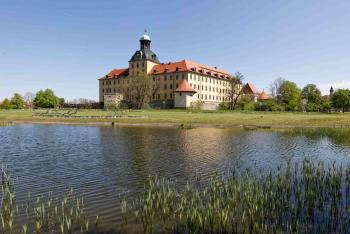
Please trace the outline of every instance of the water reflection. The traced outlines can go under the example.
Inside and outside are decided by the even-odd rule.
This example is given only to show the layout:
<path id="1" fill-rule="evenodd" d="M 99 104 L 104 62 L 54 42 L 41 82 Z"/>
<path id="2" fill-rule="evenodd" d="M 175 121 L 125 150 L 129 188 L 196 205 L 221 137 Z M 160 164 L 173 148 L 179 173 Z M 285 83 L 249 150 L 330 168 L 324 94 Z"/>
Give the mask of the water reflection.
<path id="1" fill-rule="evenodd" d="M 169 178 L 176 178 L 181 182 L 199 176 L 209 176 L 215 171 L 226 172 L 235 167 L 242 171 L 247 169 L 256 173 L 265 172 L 288 161 L 299 162 L 306 158 L 331 162 L 335 160 L 345 164 L 349 161 L 350 146 L 343 144 L 338 144 L 330 135 L 321 137 L 316 134 L 309 136 L 303 133 L 293 134 L 287 134 L 283 132 L 261 131 L 248 131 L 236 129 L 222 129 L 208 128 L 185 130 L 181 130 L 170 128 L 134 127 L 78 126 L 52 125 L 18 125 L 0 128 L 0 162 L 8 164 L 19 179 L 19 184 L 17 188 L 17 199 L 26 200 L 28 190 L 35 196 L 46 193 L 50 190 L 57 193 L 70 186 L 76 188 L 80 194 L 84 194 L 90 212 L 99 213 L 101 222 L 108 226 L 112 226 L 120 221 L 119 201 L 121 193 L 127 193 L 133 196 L 143 188 L 143 184 L 149 175 L 156 173 Z"/>

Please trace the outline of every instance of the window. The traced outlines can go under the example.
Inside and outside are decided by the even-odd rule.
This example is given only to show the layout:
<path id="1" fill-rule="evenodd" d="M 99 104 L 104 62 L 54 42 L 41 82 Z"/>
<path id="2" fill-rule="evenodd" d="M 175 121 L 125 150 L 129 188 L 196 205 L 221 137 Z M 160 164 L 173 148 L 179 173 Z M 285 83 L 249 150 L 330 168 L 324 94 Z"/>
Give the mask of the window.
<path id="1" fill-rule="evenodd" d="M 164 84 L 164 88 L 166 91 L 167 87 L 167 84 Z"/>
<path id="2" fill-rule="evenodd" d="M 114 92 L 116 92 L 116 88 L 114 88 Z"/>
<path id="3" fill-rule="evenodd" d="M 185 75 L 183 73 L 182 75 L 182 80 L 186 79 L 185 78 Z"/>
<path id="4" fill-rule="evenodd" d="M 116 84 L 116 81 L 114 79 L 114 84 Z"/>
<path id="5" fill-rule="evenodd" d="M 176 88 L 178 88 L 178 84 L 176 84 Z"/>
<path id="6" fill-rule="evenodd" d="M 194 89 L 196 89 L 196 84 L 194 84 Z"/>
<path id="7" fill-rule="evenodd" d="M 102 89 L 102 92 L 104 92 L 104 89 Z"/>
<path id="8" fill-rule="evenodd" d="M 172 75 L 170 75 L 169 79 L 172 80 Z"/>
<path id="9" fill-rule="evenodd" d="M 178 75 L 176 75 L 176 80 L 178 80 Z"/>
<path id="10" fill-rule="evenodd" d="M 134 64 L 132 64 L 132 68 L 134 68 Z"/>
<path id="11" fill-rule="evenodd" d="M 160 99 L 160 94 L 156 95 L 158 96 L 158 99 Z"/>
<path id="12" fill-rule="evenodd" d="M 173 85 L 171 83 L 170 85 L 170 89 L 173 89 Z"/>
<path id="13" fill-rule="evenodd" d="M 167 79 L 167 76 L 165 74 L 164 76 L 164 81 L 168 80 Z"/>
<path id="14" fill-rule="evenodd" d="M 167 94 L 165 92 L 164 97 L 164 99 L 167 99 Z"/>
<path id="15" fill-rule="evenodd" d="M 137 62 L 136 67 L 139 68 L 139 64 Z"/>
<path id="16" fill-rule="evenodd" d="M 142 67 L 144 67 L 144 62 L 142 62 Z"/>
<path id="17" fill-rule="evenodd" d="M 171 92 L 170 95 L 170 99 L 174 98 L 173 97 Z"/>

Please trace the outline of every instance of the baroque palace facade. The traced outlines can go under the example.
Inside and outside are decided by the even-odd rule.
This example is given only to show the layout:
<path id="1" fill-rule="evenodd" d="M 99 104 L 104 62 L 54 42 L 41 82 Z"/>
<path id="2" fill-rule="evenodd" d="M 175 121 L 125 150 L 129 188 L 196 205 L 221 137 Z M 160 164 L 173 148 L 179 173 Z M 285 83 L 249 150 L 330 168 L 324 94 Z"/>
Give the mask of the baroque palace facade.
<path id="1" fill-rule="evenodd" d="M 99 101 L 102 103 L 106 102 L 108 97 L 115 96 L 121 97 L 125 100 L 130 100 L 133 98 L 130 78 L 141 74 L 148 75 L 153 82 L 157 82 L 158 88 L 156 92 L 151 99 L 151 106 L 165 108 L 187 108 L 199 104 L 204 109 L 217 109 L 220 103 L 229 101 L 231 84 L 229 82 L 232 78 L 229 73 L 216 67 L 212 67 L 187 60 L 183 60 L 177 62 L 161 63 L 156 55 L 150 48 L 151 42 L 150 38 L 145 32 L 140 39 L 140 49 L 136 51 L 129 61 L 129 67 L 110 71 L 107 75 L 99 79 Z M 241 86 L 236 88 L 242 89 Z"/>

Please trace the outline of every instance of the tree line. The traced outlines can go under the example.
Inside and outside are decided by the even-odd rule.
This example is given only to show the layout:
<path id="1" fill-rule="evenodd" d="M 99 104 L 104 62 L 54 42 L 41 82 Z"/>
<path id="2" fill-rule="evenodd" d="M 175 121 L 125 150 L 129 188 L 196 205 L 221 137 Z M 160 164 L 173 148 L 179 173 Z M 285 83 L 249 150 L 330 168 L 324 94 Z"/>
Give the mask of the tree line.
<path id="1" fill-rule="evenodd" d="M 38 91 L 35 95 L 33 93 L 29 93 L 29 92 L 23 95 L 23 96 L 17 93 L 15 93 L 13 97 L 9 99 L 6 97 L 0 105 L 0 109 L 13 109 L 36 108 L 55 108 L 59 107 L 63 105 L 65 101 L 64 98 L 61 98 L 55 95 L 55 93 L 50 89 L 44 89 L 46 90 L 42 90 Z"/>
<path id="2" fill-rule="evenodd" d="M 338 111 L 345 112 L 350 110 L 350 89 L 339 89 L 327 95 L 322 95 L 320 89 L 314 84 L 307 84 L 301 89 L 294 82 L 280 78 L 279 78 L 270 84 L 269 91 L 271 95 L 271 99 L 262 101 L 255 102 L 244 97 L 243 96 L 238 104 L 238 108 L 241 107 L 242 109 L 249 110 L 274 111 L 292 111 L 315 112 L 321 112 Z"/>

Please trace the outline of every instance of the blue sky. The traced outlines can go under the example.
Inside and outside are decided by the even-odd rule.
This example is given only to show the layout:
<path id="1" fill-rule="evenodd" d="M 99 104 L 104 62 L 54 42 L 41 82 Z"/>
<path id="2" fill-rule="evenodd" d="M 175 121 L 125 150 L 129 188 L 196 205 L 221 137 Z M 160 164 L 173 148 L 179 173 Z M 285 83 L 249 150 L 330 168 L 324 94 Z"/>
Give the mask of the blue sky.
<path id="1" fill-rule="evenodd" d="M 139 38 L 145 28 L 149 31 L 152 41 L 152 49 L 162 62 L 166 62 L 187 59 L 218 67 L 233 73 L 239 71 L 245 75 L 245 82 L 253 82 L 260 90 L 267 89 L 270 82 L 279 77 L 294 81 L 301 87 L 308 83 L 317 83 L 325 93 L 332 84 L 337 88 L 350 88 L 350 1 L 301 0 L 241 1 L 210 1 L 206 0 L 198 1 L 79 1 L 35 1 L 0 0 L 0 99 L 11 96 L 15 92 L 23 94 L 28 91 L 33 92 L 46 88 L 52 88 L 56 94 L 69 100 L 76 98 L 98 99 L 98 79 L 112 69 L 126 67 L 131 56 L 139 47 Z"/>

